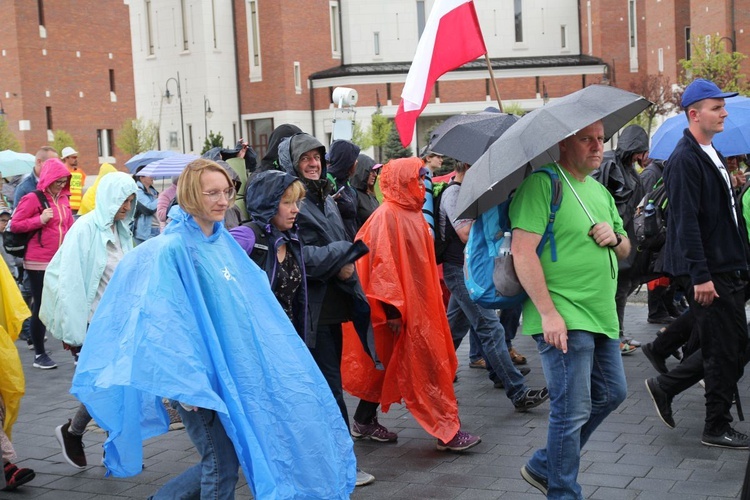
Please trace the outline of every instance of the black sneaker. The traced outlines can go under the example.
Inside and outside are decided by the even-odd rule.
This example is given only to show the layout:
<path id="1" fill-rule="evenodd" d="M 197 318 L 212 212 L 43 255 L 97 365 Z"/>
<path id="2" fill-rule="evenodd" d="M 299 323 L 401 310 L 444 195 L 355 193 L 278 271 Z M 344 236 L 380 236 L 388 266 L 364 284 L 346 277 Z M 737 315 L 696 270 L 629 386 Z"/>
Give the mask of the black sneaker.
<path id="1" fill-rule="evenodd" d="M 646 387 L 659 417 L 665 425 L 672 429 L 675 427 L 675 422 L 672 415 L 671 403 L 671 399 L 666 392 L 661 389 L 656 378 L 650 378 L 645 381 Z"/>
<path id="2" fill-rule="evenodd" d="M 749 449 L 749 440 L 748 435 L 741 433 L 730 427 L 730 428 L 721 435 L 715 436 L 703 433 L 701 443 L 707 446 L 735 449 Z"/>
<path id="3" fill-rule="evenodd" d="M 548 399 L 549 399 L 549 394 L 548 389 L 545 387 L 538 390 L 528 389 L 522 398 L 514 404 L 516 411 L 520 412 L 524 412 L 530 409 L 537 407 Z"/>
<path id="4" fill-rule="evenodd" d="M 647 358 L 658 373 L 666 374 L 668 371 L 664 358 L 656 355 L 653 351 L 653 347 L 652 343 L 648 343 L 642 347 L 642 351 Z"/>
<path id="5" fill-rule="evenodd" d="M 521 469 L 521 475 L 524 480 L 532 486 L 536 488 L 546 497 L 548 490 L 548 483 L 547 479 L 537 474 L 524 465 Z"/>
<path id="6" fill-rule="evenodd" d="M 57 368 L 56 363 L 49 357 L 47 353 L 45 353 L 34 357 L 33 367 L 45 370 Z"/>
<path id="7" fill-rule="evenodd" d="M 516 367 L 523 376 L 525 376 L 529 374 L 531 370 L 529 367 L 523 366 L 516 366 Z M 498 389 L 504 389 L 504 382 L 500 379 L 498 378 L 494 383 L 494 387 Z"/>
<path id="8" fill-rule="evenodd" d="M 81 469 L 87 467 L 87 461 L 82 440 L 82 436 L 77 436 L 69 433 L 69 429 L 71 421 L 69 419 L 68 423 L 58 426 L 55 430 L 56 437 L 61 446 L 61 450 L 63 457 L 67 463 L 74 467 Z"/>

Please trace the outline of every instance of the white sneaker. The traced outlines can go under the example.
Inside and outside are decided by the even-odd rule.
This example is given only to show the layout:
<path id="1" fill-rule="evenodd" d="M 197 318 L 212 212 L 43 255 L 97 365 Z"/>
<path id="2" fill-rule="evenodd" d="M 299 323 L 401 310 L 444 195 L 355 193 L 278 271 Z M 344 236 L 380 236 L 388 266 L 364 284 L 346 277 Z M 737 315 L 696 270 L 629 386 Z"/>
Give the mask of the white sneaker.
<path id="1" fill-rule="evenodd" d="M 356 487 L 368 485 L 375 481 L 375 477 L 373 475 L 366 472 L 358 468 L 357 467 Z"/>

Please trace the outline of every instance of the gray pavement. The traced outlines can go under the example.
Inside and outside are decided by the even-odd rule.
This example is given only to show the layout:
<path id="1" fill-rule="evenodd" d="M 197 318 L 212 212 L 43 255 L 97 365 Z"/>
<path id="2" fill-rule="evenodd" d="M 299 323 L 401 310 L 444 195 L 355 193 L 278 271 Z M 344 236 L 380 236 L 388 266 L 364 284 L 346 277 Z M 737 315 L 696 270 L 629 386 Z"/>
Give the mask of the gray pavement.
<path id="1" fill-rule="evenodd" d="M 519 470 L 532 452 L 546 440 L 548 403 L 526 414 L 516 413 L 502 390 L 494 389 L 485 372 L 468 368 L 468 342 L 459 349 L 459 369 L 456 390 L 464 430 L 482 435 L 483 443 L 463 455 L 435 451 L 435 439 L 425 433 L 402 406 L 395 406 L 379 420 L 400 435 L 396 445 L 362 441 L 354 444 L 361 468 L 377 476 L 376 483 L 356 490 L 352 499 L 534 499 L 543 497 L 520 477 Z M 643 382 L 655 373 L 641 352 L 623 358 L 629 387 L 627 400 L 594 434 L 582 454 L 580 479 L 586 498 L 682 500 L 738 498 L 749 452 L 704 447 L 700 443 L 704 410 L 702 392 L 698 385 L 674 400 L 676 428 L 670 431 L 656 416 Z M 72 359 L 52 338 L 47 344 L 60 368 L 44 372 L 31 367 L 32 353 L 19 341 L 20 355 L 26 369 L 27 385 L 19 419 L 12 432 L 19 458 L 18 464 L 36 469 L 36 479 L 15 492 L 0 492 L 0 499 L 73 499 L 146 498 L 162 485 L 198 460 L 185 432 L 177 429 L 144 444 L 144 472 L 132 478 L 106 478 L 100 462 L 103 434 L 92 431 L 84 435 L 90 467 L 80 471 L 63 462 L 53 428 L 71 418 L 78 404 L 68 392 L 74 368 Z M 646 306 L 636 300 L 627 307 L 626 333 L 644 342 L 652 339 L 657 327 L 646 322 Z M 528 358 L 532 371 L 527 378 L 531 388 L 545 384 L 533 340 L 522 336 L 514 344 Z M 237 499 L 252 498 L 243 479 L 237 489 Z M 748 394 L 748 379 L 740 382 L 740 394 Z M 748 433 L 748 423 L 738 422 L 737 430 Z M 348 397 L 351 416 L 357 401 Z"/>

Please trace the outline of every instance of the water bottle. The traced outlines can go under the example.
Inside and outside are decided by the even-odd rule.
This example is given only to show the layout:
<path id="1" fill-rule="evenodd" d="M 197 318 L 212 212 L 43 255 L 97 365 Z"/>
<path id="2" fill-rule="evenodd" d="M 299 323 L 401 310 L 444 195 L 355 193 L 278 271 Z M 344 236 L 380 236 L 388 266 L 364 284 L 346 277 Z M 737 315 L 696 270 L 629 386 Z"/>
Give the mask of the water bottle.
<path id="1" fill-rule="evenodd" d="M 644 208 L 644 235 L 647 237 L 652 237 L 657 235 L 658 231 L 657 214 L 656 207 L 650 199 Z"/>
<path id="2" fill-rule="evenodd" d="M 499 249 L 499 256 L 506 256 L 511 254 L 511 232 L 504 232 L 503 241 Z"/>

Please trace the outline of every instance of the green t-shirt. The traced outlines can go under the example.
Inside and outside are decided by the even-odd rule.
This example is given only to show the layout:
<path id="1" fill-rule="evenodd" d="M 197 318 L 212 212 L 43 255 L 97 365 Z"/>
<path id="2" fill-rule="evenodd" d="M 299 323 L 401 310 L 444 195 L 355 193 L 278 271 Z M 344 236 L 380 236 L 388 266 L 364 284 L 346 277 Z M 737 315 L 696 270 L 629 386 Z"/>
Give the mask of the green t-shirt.
<path id="1" fill-rule="evenodd" d="M 552 262 L 549 242 L 545 246 L 540 257 L 548 289 L 555 307 L 563 318 L 569 330 L 581 330 L 604 334 L 612 338 L 619 338 L 619 326 L 615 303 L 615 295 L 617 283 L 617 258 L 612 249 L 599 247 L 589 234 L 591 223 L 576 197 L 560 173 L 563 195 L 553 228 L 557 252 L 557 262 Z M 509 213 L 513 229 L 517 228 L 540 235 L 544 233 L 548 220 L 551 196 L 551 183 L 548 175 L 536 174 L 528 177 L 517 190 L 511 203 Z M 565 171 L 567 177 L 596 222 L 608 222 L 617 233 L 626 236 L 612 196 L 603 185 L 588 176 L 583 183 Z M 542 333 L 541 317 L 531 300 L 525 300 L 523 312 L 523 333 L 527 335 Z M 560 172 L 561 168 L 551 163 L 545 167 Z"/>

